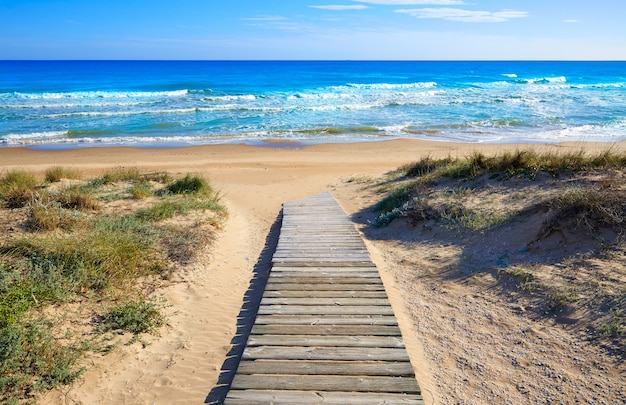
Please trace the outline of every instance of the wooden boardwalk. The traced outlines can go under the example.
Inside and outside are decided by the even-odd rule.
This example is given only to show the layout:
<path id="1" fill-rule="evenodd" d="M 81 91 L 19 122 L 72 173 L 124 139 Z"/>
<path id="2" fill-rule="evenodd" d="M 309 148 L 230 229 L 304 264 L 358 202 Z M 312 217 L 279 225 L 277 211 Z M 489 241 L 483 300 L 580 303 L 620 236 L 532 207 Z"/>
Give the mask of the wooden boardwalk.
<path id="1" fill-rule="evenodd" d="M 325 193 L 302 200 L 284 204 L 282 225 L 278 245 L 272 261 L 272 268 L 254 325 L 224 404 L 423 404 L 420 391 L 402 339 L 398 325 L 377 270 L 360 236 L 349 219 L 331 195 Z"/>

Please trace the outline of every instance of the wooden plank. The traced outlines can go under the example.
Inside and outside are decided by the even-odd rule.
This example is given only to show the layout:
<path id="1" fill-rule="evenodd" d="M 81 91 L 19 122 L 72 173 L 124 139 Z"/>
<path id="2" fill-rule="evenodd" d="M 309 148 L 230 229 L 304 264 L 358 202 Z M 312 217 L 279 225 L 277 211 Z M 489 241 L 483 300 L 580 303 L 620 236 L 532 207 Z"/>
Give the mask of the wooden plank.
<path id="1" fill-rule="evenodd" d="M 345 284 L 362 284 L 371 285 L 382 284 L 382 281 L 378 278 L 370 279 L 372 278 L 352 277 L 343 277 L 339 278 L 331 277 L 311 277 L 307 276 L 297 277 L 270 277 L 267 283 L 271 283 L 278 284 L 276 283 L 299 284 L 314 284 L 318 283 L 323 284 L 334 284 L 338 283 Z"/>
<path id="2" fill-rule="evenodd" d="M 290 271 L 272 270 L 270 275 L 273 279 L 280 278 L 298 277 L 327 278 L 332 277 L 340 280 L 343 278 L 355 278 L 380 279 L 379 273 L 374 271 L 340 271 L 336 270 L 328 271 L 319 270 L 315 271 Z"/>
<path id="3" fill-rule="evenodd" d="M 282 260 L 272 261 L 273 266 L 279 265 L 302 266 L 327 266 L 331 267 L 341 266 L 348 267 L 352 266 L 357 267 L 361 267 L 371 262 L 367 261 L 323 261 L 319 260 L 317 261 L 295 260 L 288 260 L 280 259 Z"/>
<path id="4" fill-rule="evenodd" d="M 281 291 L 324 291 L 351 291 L 355 290 L 370 291 L 384 291 L 384 286 L 380 284 L 334 284 L 314 283 L 310 284 L 300 283 L 276 283 L 269 279 L 266 285 L 266 290 L 272 291 L 276 290 Z"/>
<path id="5" fill-rule="evenodd" d="M 269 404 L 282 405 L 322 404 L 341 405 L 371 405 L 375 404 L 398 405 L 423 405 L 424 403 L 421 396 L 417 394 L 361 393 L 349 392 L 331 392 L 318 390 L 314 391 L 272 390 L 241 390 L 233 389 L 229 393 L 224 405 L 265 405 Z"/>
<path id="6" fill-rule="evenodd" d="M 388 299 L 384 298 L 266 298 L 264 297 L 261 302 L 261 305 L 311 305 L 322 306 L 326 305 L 349 306 L 372 306 L 370 305 L 386 306 L 390 305 Z"/>
<path id="7" fill-rule="evenodd" d="M 329 325 L 320 324 L 310 325 L 284 325 L 286 324 L 271 325 L 255 324 L 252 329 L 251 334 L 263 334 L 286 335 L 292 334 L 297 335 L 333 335 L 337 336 L 342 335 L 351 336 L 358 335 L 381 336 L 401 336 L 400 330 L 397 326 L 379 325 L 337 325 L 333 324 Z"/>
<path id="8" fill-rule="evenodd" d="M 231 388 L 236 389 L 302 390 L 348 391 L 420 394 L 420 389 L 415 378 L 374 376 L 312 376 L 306 375 L 302 376 L 296 375 L 253 375 L 237 374 L 234 379 Z"/>
<path id="9" fill-rule="evenodd" d="M 291 315 L 273 314 L 271 315 L 258 315 L 255 324 L 274 325 L 278 324 L 285 325 L 385 325 L 389 326 L 398 325 L 395 316 L 375 315 L 368 314 L 364 315 L 337 315 L 333 316 L 323 315 Z"/>
<path id="10" fill-rule="evenodd" d="M 260 305 L 258 312 L 259 315 L 281 314 L 300 315 L 309 315 L 313 314 L 324 315 L 353 315 L 394 315 L 392 308 L 389 306 L 312 306 L 290 305 Z"/>
<path id="11" fill-rule="evenodd" d="M 387 298 L 386 292 L 384 290 L 374 291 L 357 290 L 351 289 L 352 290 L 334 291 L 315 291 L 309 290 L 305 291 L 291 290 L 286 291 L 276 290 L 266 290 L 263 295 L 263 298 L 291 298 L 289 297 L 298 298 Z"/>
<path id="12" fill-rule="evenodd" d="M 310 336 L 304 335 L 250 335 L 247 342 L 248 347 L 259 346 L 289 346 L 312 347 L 357 347 L 382 348 L 405 347 L 402 339 L 397 337 L 377 336 L 320 336 L 314 335 Z"/>
<path id="13" fill-rule="evenodd" d="M 315 272 L 319 271 L 336 272 L 354 272 L 352 273 L 365 272 L 379 274 L 378 270 L 374 265 L 358 267 L 354 266 L 348 267 L 329 267 L 331 266 L 315 267 L 309 266 L 305 267 L 283 266 L 278 265 L 273 267 L 271 271 L 272 273 L 281 272 Z"/>
<path id="14" fill-rule="evenodd" d="M 407 351 L 403 348 L 369 348 L 366 350 L 356 347 L 272 347 L 258 346 L 256 347 L 246 347 L 244 351 L 242 359 L 247 360 L 262 359 L 285 360 L 339 360 L 362 361 L 372 360 L 387 361 L 398 361 L 409 362 Z"/>
<path id="15" fill-rule="evenodd" d="M 365 361 L 301 361 L 291 360 L 287 361 L 265 360 L 257 360 L 255 361 L 242 361 L 237 369 L 237 373 L 246 374 L 284 374 L 307 375 L 344 375 L 367 376 L 397 376 L 410 377 L 414 376 L 413 368 L 409 362 Z"/>

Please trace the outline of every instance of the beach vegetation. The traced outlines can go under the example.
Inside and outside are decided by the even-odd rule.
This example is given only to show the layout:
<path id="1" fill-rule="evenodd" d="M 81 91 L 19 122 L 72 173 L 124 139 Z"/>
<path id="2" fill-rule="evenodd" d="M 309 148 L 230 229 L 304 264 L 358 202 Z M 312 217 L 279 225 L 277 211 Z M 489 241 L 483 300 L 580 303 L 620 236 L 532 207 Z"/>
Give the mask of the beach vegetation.
<path id="1" fill-rule="evenodd" d="M 29 202 L 39 183 L 36 177 L 31 173 L 19 170 L 9 171 L 0 178 L 0 197 L 4 202 L 7 208 L 14 209 L 23 207 Z"/>
<path id="2" fill-rule="evenodd" d="M 208 181 L 201 176 L 187 174 L 186 176 L 180 179 L 174 181 L 168 185 L 167 189 L 170 193 L 175 194 L 184 194 L 207 195 L 211 196 L 214 192 Z"/>
<path id="3" fill-rule="evenodd" d="M 143 297 L 135 299 L 130 299 L 123 303 L 115 305 L 102 315 L 102 321 L 100 325 L 100 331 L 112 331 L 129 332 L 137 335 L 143 333 L 157 333 L 158 327 L 163 326 L 166 320 L 161 311 L 163 303 L 153 299 L 147 299 Z"/>
<path id="4" fill-rule="evenodd" d="M 114 169 L 95 179 L 82 180 L 63 190 L 52 186 L 52 175 L 42 184 L 31 174 L 24 172 L 10 172 L 0 179 L 1 195 L 14 223 L 11 237 L 0 240 L 0 348 L 0 403 L 18 403 L 30 400 L 36 392 L 73 381 L 82 373 L 80 358 L 87 351 L 106 353 L 118 345 L 103 342 L 106 334 L 128 332 L 138 336 L 143 333 L 156 334 L 166 320 L 163 314 L 164 302 L 150 297 L 157 285 L 171 275 L 181 263 L 189 263 L 205 247 L 212 243 L 218 223 L 228 214 L 219 196 L 202 176 L 185 176 L 182 181 L 172 180 L 172 175 L 161 173 L 144 175 L 135 169 Z M 91 331 L 73 330 L 58 320 L 75 317 L 94 318 Z M 24 202 L 7 204 L 6 197 L 18 189 L 23 190 Z M 64 307 L 80 302 L 80 310 L 60 313 Z M 138 199 L 136 192 L 149 194 Z M 52 313 L 58 314 L 52 319 L 47 316 Z M 168 185 L 179 184 L 170 190 Z M 106 196 L 123 196 L 115 199 Z M 174 222 L 163 223 L 167 219 Z"/>
<path id="5" fill-rule="evenodd" d="M 45 171 L 45 181 L 52 183 L 62 181 L 60 180 L 66 179 L 75 180 L 79 180 L 81 177 L 80 173 L 76 170 L 60 166 L 54 166 Z"/>
<path id="6" fill-rule="evenodd" d="M 130 193 L 134 199 L 144 199 L 150 197 L 154 195 L 153 186 L 147 181 L 142 181 L 138 183 L 133 185 L 130 190 Z"/>

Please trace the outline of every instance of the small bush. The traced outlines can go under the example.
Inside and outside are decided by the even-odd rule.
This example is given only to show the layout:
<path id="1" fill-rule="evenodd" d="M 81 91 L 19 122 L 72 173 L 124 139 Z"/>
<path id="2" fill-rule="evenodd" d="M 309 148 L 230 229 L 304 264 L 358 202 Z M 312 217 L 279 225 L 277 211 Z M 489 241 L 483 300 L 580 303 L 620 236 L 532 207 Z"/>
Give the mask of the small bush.
<path id="1" fill-rule="evenodd" d="M 144 199 L 152 196 L 153 192 L 151 184 L 146 181 L 142 181 L 131 188 L 130 193 L 133 199 Z"/>
<path id="2" fill-rule="evenodd" d="M 101 331 L 111 331 L 118 330 L 128 332 L 135 334 L 146 333 L 157 333 L 157 328 L 165 324 L 165 319 L 161 312 L 160 307 L 153 300 L 148 301 L 143 298 L 134 301 L 130 301 L 116 306 L 110 309 L 102 318 Z"/>
<path id="3" fill-rule="evenodd" d="M 107 185 L 120 181 L 129 181 L 133 180 L 138 181 L 142 180 L 142 176 L 137 168 L 127 168 L 121 167 L 104 173 L 102 176 L 91 181 L 91 186 L 95 187 Z"/>
<path id="4" fill-rule="evenodd" d="M 48 326 L 40 322 L 27 321 L 21 323 L 11 324 L 0 329 L 0 384 L 0 403 L 18 403 L 28 398 L 32 398 L 34 391 L 43 391 L 60 384 L 68 384 L 77 379 L 84 370 L 75 366 L 81 353 L 79 349 L 72 347 L 65 347 L 58 344 L 52 336 Z"/>
<path id="5" fill-rule="evenodd" d="M 83 192 L 78 189 L 72 189 L 60 194 L 56 198 L 62 208 L 80 210 L 99 210 L 101 207 L 101 205 L 97 198 L 91 194 Z"/>
<path id="6" fill-rule="evenodd" d="M 71 211 L 63 208 L 56 202 L 44 202 L 36 200 L 30 204 L 29 209 L 27 222 L 26 224 L 28 229 L 34 231 L 50 231 L 58 229 L 70 230 L 77 224 L 80 218 L 75 211 Z"/>
<path id="7" fill-rule="evenodd" d="M 4 177 L 0 178 L 0 197 L 4 200 L 7 207 L 11 209 L 20 208 L 24 207 L 31 199 L 38 184 L 37 180 L 33 174 L 23 171 L 13 171 L 7 173 Z"/>
<path id="8" fill-rule="evenodd" d="M 52 183 L 61 181 L 63 179 L 80 179 L 80 173 L 72 169 L 65 168 L 60 166 L 56 166 L 48 169 L 45 174 L 45 181 Z"/>
<path id="9" fill-rule="evenodd" d="M 167 189 L 170 193 L 175 194 L 196 194 L 209 195 L 213 193 L 213 191 L 207 180 L 202 177 L 198 176 L 193 176 L 188 174 L 183 178 L 179 179 L 170 184 Z"/>

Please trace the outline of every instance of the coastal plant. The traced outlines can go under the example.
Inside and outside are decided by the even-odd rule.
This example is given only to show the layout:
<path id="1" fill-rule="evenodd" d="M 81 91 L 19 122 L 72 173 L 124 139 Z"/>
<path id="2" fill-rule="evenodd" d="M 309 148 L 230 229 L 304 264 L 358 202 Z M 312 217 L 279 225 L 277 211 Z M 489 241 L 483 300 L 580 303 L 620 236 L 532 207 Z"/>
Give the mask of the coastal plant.
<path id="1" fill-rule="evenodd" d="M 167 189 L 170 193 L 175 194 L 185 194 L 206 195 L 210 195 L 214 193 L 212 188 L 209 183 L 206 179 L 200 176 L 188 174 L 186 176 L 180 179 L 176 180 L 168 185 Z"/>
<path id="2" fill-rule="evenodd" d="M 35 176 L 31 173 L 20 170 L 7 172 L 0 180 L 0 197 L 4 200 L 6 207 L 11 209 L 24 207 L 29 202 L 39 183 Z"/>
<path id="3" fill-rule="evenodd" d="M 55 200 L 59 203 L 62 208 L 78 210 L 98 210 L 102 207 L 100 201 L 92 194 L 84 191 L 77 187 L 73 187 L 55 196 Z"/>
<path id="4" fill-rule="evenodd" d="M 79 347 L 59 345 L 52 335 L 50 328 L 44 321 L 28 320 L 17 323 L 13 323 L 0 327 L 0 383 L 0 402 L 8 404 L 17 404 L 33 396 L 38 391 L 44 391 L 60 384 L 68 384 L 75 380 L 83 373 L 84 369 L 78 366 L 78 360 L 82 352 Z"/>
<path id="5" fill-rule="evenodd" d="M 26 225 L 27 229 L 34 231 L 50 231 L 58 229 L 70 230 L 79 222 L 80 218 L 78 214 L 75 210 L 64 209 L 61 204 L 56 201 L 47 200 L 39 198 L 33 198 L 28 207 L 28 213 Z"/>
<path id="6" fill-rule="evenodd" d="M 150 183 L 146 181 L 141 181 L 131 187 L 130 192 L 133 199 L 144 199 L 153 196 L 154 192 Z"/>
<path id="7" fill-rule="evenodd" d="M 193 210 L 211 210 L 220 213 L 225 213 L 225 208 L 216 201 L 212 199 L 207 200 L 185 200 L 179 201 L 167 200 L 161 201 L 147 208 L 138 209 L 134 217 L 142 221 L 158 222 L 179 215 L 183 215 L 188 213 Z"/>
<path id="8" fill-rule="evenodd" d="M 624 230 L 626 223 L 626 191 L 621 191 L 601 190 L 577 188 L 570 188 L 552 199 L 548 203 L 550 210 L 544 224 L 546 230 L 555 225 L 560 221 L 566 219 L 572 219 L 577 226 L 582 226 L 589 231 L 594 231 L 598 224 L 611 227 L 617 230 Z"/>
<path id="9" fill-rule="evenodd" d="M 102 317 L 100 326 L 100 330 L 104 332 L 111 331 L 120 331 L 132 333 L 136 335 L 142 333 L 156 333 L 158 327 L 162 326 L 165 322 L 165 318 L 161 311 L 163 304 L 154 300 L 150 300 L 140 297 L 140 298 L 122 303 L 115 306 L 108 310 Z"/>
<path id="10" fill-rule="evenodd" d="M 52 183 L 61 181 L 63 179 L 70 179 L 77 180 L 81 178 L 81 176 L 79 172 L 73 169 L 66 168 L 61 166 L 55 166 L 46 170 L 45 175 L 45 181 Z"/>

